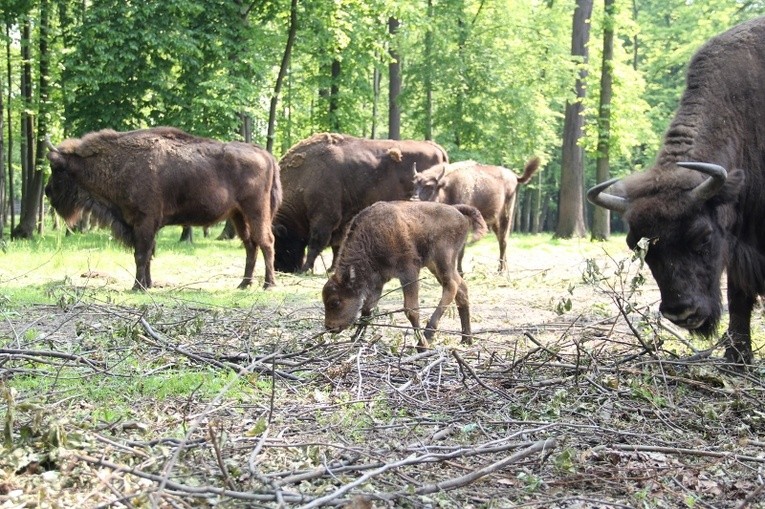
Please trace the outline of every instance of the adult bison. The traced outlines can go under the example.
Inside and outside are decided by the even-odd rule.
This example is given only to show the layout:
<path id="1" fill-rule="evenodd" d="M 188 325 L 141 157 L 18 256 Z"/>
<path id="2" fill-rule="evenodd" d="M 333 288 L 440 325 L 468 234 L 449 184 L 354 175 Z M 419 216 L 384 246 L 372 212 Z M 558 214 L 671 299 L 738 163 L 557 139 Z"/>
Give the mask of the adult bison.
<path id="1" fill-rule="evenodd" d="M 423 169 L 448 160 L 445 150 L 435 143 L 423 141 L 372 140 L 337 134 L 325 133 L 315 135 L 294 145 L 280 160 L 284 200 L 274 220 L 274 231 L 276 238 L 276 269 L 285 272 L 302 272 L 312 269 L 316 258 L 330 244 L 336 256 L 347 223 L 361 210 L 378 201 L 406 200 L 410 198 L 413 190 L 412 179 L 416 168 Z"/>
<path id="2" fill-rule="evenodd" d="M 127 132 L 104 130 L 87 134 L 82 139 L 67 139 L 56 148 L 50 143 L 48 156 L 53 170 L 45 192 L 55 210 L 70 223 L 75 222 L 83 211 L 91 211 L 100 223 L 110 225 L 114 236 L 128 246 L 135 248 L 136 275 L 134 289 L 151 288 L 150 261 L 155 249 L 155 233 L 165 225 L 210 225 L 226 218 L 232 219 L 246 250 L 245 276 L 239 287 L 244 288 L 251 284 L 258 246 L 262 252 L 266 263 L 264 288 L 274 285 L 272 218 L 282 199 L 278 163 L 269 153 L 252 145 L 236 142 L 225 143 L 193 136 L 174 128 L 159 127 Z"/>
<path id="3" fill-rule="evenodd" d="M 426 201 L 435 201 L 448 204 L 467 204 L 475 207 L 480 211 L 488 226 L 495 234 L 499 243 L 500 252 L 499 271 L 504 272 L 507 268 L 506 248 L 508 235 L 511 229 L 516 197 L 517 186 L 528 182 L 539 168 L 540 160 L 535 156 L 526 163 L 523 175 L 519 177 L 509 169 L 498 166 L 485 165 L 472 161 L 439 164 L 416 174 L 414 178 L 415 195 L 418 199 Z M 462 273 L 462 255 L 459 259 L 459 272 Z"/>
<path id="4" fill-rule="evenodd" d="M 604 192 L 615 180 L 600 183 L 587 192 L 590 202 L 620 213 L 629 225 L 628 244 L 633 249 L 642 238 L 648 239 L 647 262 L 661 292 L 660 312 L 669 320 L 707 338 L 715 334 L 722 312 L 720 282 L 723 269 L 727 270 L 727 291 L 730 319 L 726 336 L 726 360 L 737 363 L 751 363 L 753 359 L 749 322 L 756 297 L 765 292 L 765 124 L 765 16 L 742 24 L 708 41 L 692 58 L 687 73 L 687 85 L 654 166 L 645 172 L 630 176 L 614 185 L 614 194 Z"/>

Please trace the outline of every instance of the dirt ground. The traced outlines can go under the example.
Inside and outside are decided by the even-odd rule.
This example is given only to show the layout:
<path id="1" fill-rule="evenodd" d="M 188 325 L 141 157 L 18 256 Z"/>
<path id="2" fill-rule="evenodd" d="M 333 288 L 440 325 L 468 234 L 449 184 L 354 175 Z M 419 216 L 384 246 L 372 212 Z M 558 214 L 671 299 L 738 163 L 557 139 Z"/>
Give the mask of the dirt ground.
<path id="1" fill-rule="evenodd" d="M 460 345 L 456 309 L 448 311 L 430 351 L 416 352 L 414 336 L 401 312 L 401 293 L 392 282 L 371 325 L 332 336 L 323 334 L 319 295 L 325 276 L 282 276 L 273 296 L 241 309 L 200 306 L 192 302 L 135 307 L 112 304 L 103 286 L 91 293 L 82 279 L 53 294 L 49 305 L 4 312 L 0 324 L 0 415 L 4 416 L 4 453 L 0 459 L 0 508 L 43 507 L 190 507 L 509 508 L 765 508 L 765 367 L 760 349 L 755 366 L 743 373 L 724 363 L 717 351 L 658 320 L 658 293 L 647 271 L 630 262 L 626 247 L 609 252 L 584 240 L 580 245 L 511 251 L 509 275 L 495 274 L 496 260 L 469 252 L 466 264 L 475 339 L 472 345 Z M 421 301 L 426 316 L 440 295 L 434 280 L 423 272 Z M 176 391 L 170 388 L 190 374 L 217 381 L 215 388 L 195 382 Z M 109 291 L 126 291 L 127 282 L 106 282 Z M 756 335 L 762 336 L 762 311 L 754 317 Z"/>

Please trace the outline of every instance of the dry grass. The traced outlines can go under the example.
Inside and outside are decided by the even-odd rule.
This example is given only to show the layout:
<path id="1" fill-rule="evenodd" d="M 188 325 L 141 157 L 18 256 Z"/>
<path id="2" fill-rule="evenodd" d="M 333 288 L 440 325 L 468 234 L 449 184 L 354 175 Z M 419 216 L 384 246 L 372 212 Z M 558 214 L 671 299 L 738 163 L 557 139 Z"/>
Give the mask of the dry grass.
<path id="1" fill-rule="evenodd" d="M 604 246 L 583 242 L 516 237 L 510 251 L 511 275 L 496 276 L 493 238 L 468 248 L 468 277 L 476 339 L 471 346 L 460 345 L 456 312 L 447 313 L 433 350 L 418 354 L 400 308 L 401 296 L 392 283 L 371 326 L 332 337 L 322 334 L 321 276 L 283 276 L 276 291 L 223 294 L 224 305 L 198 301 L 170 277 L 182 264 L 154 273 L 171 282 L 142 301 L 121 300 L 131 281 L 119 275 L 112 280 L 79 278 L 48 285 L 49 304 L 5 307 L 0 325 L 0 368 L 5 447 L 0 462 L 0 507 L 46 507 L 531 507 L 538 508 L 683 507 L 726 508 L 765 507 L 765 370 L 761 360 L 747 373 L 736 372 L 700 345 L 660 323 L 655 312 L 658 295 L 650 278 L 634 292 L 630 287 L 638 267 L 616 265 L 629 256 L 620 239 Z M 437 301 L 438 287 L 428 275 L 423 281 L 422 304 L 428 312 Z M 197 265 L 177 280 L 200 279 Z M 232 288 L 241 274 L 229 269 Z M 754 319 L 760 336 L 762 319 Z M 597 260 L 599 272 L 586 260 Z"/>

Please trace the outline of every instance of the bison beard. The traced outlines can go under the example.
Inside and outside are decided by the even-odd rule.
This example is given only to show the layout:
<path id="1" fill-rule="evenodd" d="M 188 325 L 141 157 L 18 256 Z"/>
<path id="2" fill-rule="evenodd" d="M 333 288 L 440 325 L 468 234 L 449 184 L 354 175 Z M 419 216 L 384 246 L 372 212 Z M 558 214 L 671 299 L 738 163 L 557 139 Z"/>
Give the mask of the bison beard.
<path id="1" fill-rule="evenodd" d="M 765 196 L 765 121 L 765 16 L 739 25 L 707 42 L 694 56 L 688 68 L 687 85 L 654 166 L 647 171 L 630 176 L 617 183 L 615 179 L 601 183 L 588 191 L 588 199 L 593 203 L 622 214 L 629 227 L 628 243 L 632 245 L 642 237 L 652 239 L 660 246 L 656 251 L 649 247 L 646 260 L 661 290 L 662 298 L 661 311 L 667 318 L 699 335 L 709 337 L 715 334 L 721 316 L 720 279 L 723 268 L 727 274 L 727 295 L 730 320 L 724 339 L 726 360 L 738 364 L 752 364 L 751 315 L 758 295 L 765 293 Z M 615 191 L 611 194 L 604 191 L 613 184 Z"/>
<path id="2" fill-rule="evenodd" d="M 110 226 L 116 239 L 135 249 L 136 273 L 134 290 L 152 287 L 150 263 L 155 247 L 155 235 L 160 228 L 169 224 L 208 226 L 226 218 L 231 219 L 245 247 L 246 257 L 244 276 L 239 288 L 251 285 L 258 246 L 262 252 L 266 264 L 264 287 L 274 286 L 272 218 L 282 199 L 278 165 L 272 156 L 258 147 L 238 142 L 226 143 L 195 137 L 174 128 L 162 127 L 121 133 L 105 130 L 89 134 L 80 139 L 65 140 L 58 148 L 48 144 L 52 173 L 44 192 L 54 207 L 71 226 L 84 211 L 90 211 L 101 226 Z"/>
<path id="3" fill-rule="evenodd" d="M 419 335 L 419 313 L 418 283 L 420 269 L 425 266 L 432 272 L 443 288 L 441 300 L 429 320 L 423 336 L 419 337 L 418 349 L 424 349 L 435 333 L 439 321 L 447 306 L 456 301 L 462 329 L 462 341 L 468 343 L 472 340 L 467 287 L 456 267 L 457 257 L 464 248 L 469 227 L 474 229 L 474 239 L 484 234 L 487 228 L 477 209 L 466 205 L 452 206 L 429 202 L 379 202 L 365 209 L 355 217 L 343 242 L 337 263 L 335 272 L 325 285 L 322 294 L 325 310 L 325 328 L 331 332 L 339 332 L 350 326 L 358 316 L 369 317 L 381 296 L 384 284 L 395 277 L 399 279 L 404 295 L 404 305 L 406 316 Z"/>

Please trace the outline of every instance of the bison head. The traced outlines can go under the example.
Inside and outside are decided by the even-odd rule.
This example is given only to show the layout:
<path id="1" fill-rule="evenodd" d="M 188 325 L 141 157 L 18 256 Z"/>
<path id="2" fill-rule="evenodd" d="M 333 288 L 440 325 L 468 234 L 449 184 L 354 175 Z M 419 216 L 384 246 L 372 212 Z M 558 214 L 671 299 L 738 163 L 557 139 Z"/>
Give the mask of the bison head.
<path id="1" fill-rule="evenodd" d="M 722 271 L 727 264 L 728 244 L 728 233 L 733 221 L 732 207 L 725 206 L 736 202 L 744 173 L 737 169 L 729 175 L 721 166 L 704 163 L 677 163 L 677 166 L 709 175 L 704 181 L 695 185 L 698 181 L 693 173 L 677 168 L 673 171 L 652 171 L 632 176 L 618 183 L 620 195 L 604 193 L 605 189 L 616 183 L 616 179 L 599 184 L 588 191 L 587 196 L 591 202 L 622 214 L 629 227 L 627 243 L 633 250 L 641 239 L 647 239 L 648 248 L 645 259 L 659 287 L 661 295 L 660 311 L 667 319 L 695 333 L 708 337 L 716 332 L 722 312 L 720 282 Z"/>
<path id="2" fill-rule="evenodd" d="M 347 328 L 356 321 L 361 311 L 364 300 L 364 294 L 352 285 L 354 277 L 353 270 L 351 268 L 349 274 L 342 278 L 336 274 L 327 281 L 322 291 L 322 298 L 325 309 L 325 327 L 328 332 L 337 333 Z"/>
<path id="3" fill-rule="evenodd" d="M 440 182 L 446 172 L 446 166 L 443 164 L 439 164 L 423 172 L 415 174 L 413 178 L 414 190 L 413 197 L 422 201 L 436 201 L 440 187 Z"/>
<path id="4" fill-rule="evenodd" d="M 297 273 L 301 271 L 304 261 L 307 244 L 307 240 L 294 232 L 290 231 L 286 226 L 278 224 L 274 224 L 273 231 L 275 242 L 274 248 L 275 252 L 274 264 L 275 270 L 287 273 Z"/>
<path id="5" fill-rule="evenodd" d="M 62 216 L 70 227 L 77 222 L 84 211 L 88 209 L 91 201 L 89 194 L 79 184 L 74 177 L 71 168 L 71 159 L 79 157 L 63 152 L 51 144 L 50 140 L 46 136 L 46 143 L 49 149 L 47 156 L 51 166 L 51 175 L 45 188 L 45 194 L 58 214 Z"/>

